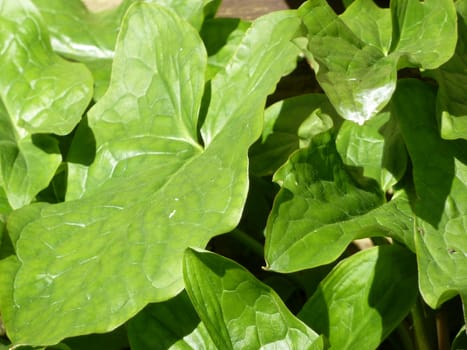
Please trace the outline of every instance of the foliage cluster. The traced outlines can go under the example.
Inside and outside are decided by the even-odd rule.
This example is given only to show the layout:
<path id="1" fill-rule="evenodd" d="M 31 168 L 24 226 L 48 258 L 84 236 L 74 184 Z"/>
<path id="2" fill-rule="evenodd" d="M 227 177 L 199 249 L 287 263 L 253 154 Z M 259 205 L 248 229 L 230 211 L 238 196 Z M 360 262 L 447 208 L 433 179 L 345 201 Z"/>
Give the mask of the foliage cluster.
<path id="1" fill-rule="evenodd" d="M 0 0 L 0 293 L 1 335 L 0 348 L 36 347 L 52 349 L 240 349 L 436 349 L 466 349 L 467 255 L 467 0 L 392 0 L 386 9 L 369 0 L 344 0 L 346 11 L 337 15 L 325 0 L 308 0 L 298 9 L 271 13 L 252 22 L 214 17 L 220 0 L 126 0 L 116 10 L 90 14 L 79 0 Z M 273 103 L 266 102 L 278 83 L 306 60 L 321 92 L 293 96 Z M 367 250 L 356 249 L 360 238 L 372 244 Z"/>

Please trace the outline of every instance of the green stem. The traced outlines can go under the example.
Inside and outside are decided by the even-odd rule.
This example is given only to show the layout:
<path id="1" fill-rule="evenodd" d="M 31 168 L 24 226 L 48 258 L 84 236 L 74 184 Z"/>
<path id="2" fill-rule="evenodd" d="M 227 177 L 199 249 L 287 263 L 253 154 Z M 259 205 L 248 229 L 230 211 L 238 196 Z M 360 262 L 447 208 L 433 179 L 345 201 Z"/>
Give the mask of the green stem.
<path id="1" fill-rule="evenodd" d="M 414 332 L 416 344 L 416 348 L 420 350 L 436 350 L 436 329 L 432 321 L 432 317 L 427 314 L 427 310 L 428 311 L 420 297 L 419 297 L 413 308 L 411 312 L 414 329 Z"/>
<path id="2" fill-rule="evenodd" d="M 229 234 L 239 242 L 247 247 L 254 253 L 259 256 L 259 257 L 264 258 L 264 250 L 263 245 L 246 233 L 236 228 Z"/>
<path id="3" fill-rule="evenodd" d="M 397 333 L 402 344 L 404 350 L 415 350 L 412 339 L 411 334 L 404 321 L 397 327 Z"/>

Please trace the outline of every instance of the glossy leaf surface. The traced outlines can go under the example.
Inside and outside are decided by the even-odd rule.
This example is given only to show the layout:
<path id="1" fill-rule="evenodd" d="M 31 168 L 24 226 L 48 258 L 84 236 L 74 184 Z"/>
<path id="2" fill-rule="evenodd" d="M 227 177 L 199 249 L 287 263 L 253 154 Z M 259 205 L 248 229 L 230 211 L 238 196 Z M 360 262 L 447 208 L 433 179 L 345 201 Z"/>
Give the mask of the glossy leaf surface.
<path id="1" fill-rule="evenodd" d="M 401 134 L 396 121 L 391 117 L 389 112 L 385 112 L 379 114 L 362 126 L 356 124 L 349 121 L 345 121 L 339 130 L 336 140 L 336 147 L 344 163 L 349 166 L 354 168 L 358 171 L 363 168 L 363 176 L 374 179 L 378 182 L 384 191 L 390 190 L 402 177 L 405 173 L 407 166 L 407 154 Z"/>
<path id="2" fill-rule="evenodd" d="M 56 205 L 28 206 L 14 213 L 15 221 L 28 223 L 13 234 L 21 236 L 17 243 L 17 252 L 21 265 L 14 281 L 14 318 L 8 326 L 14 343 L 53 344 L 65 337 L 93 332 L 104 332 L 114 328 L 142 309 L 147 303 L 167 300 L 182 290 L 181 259 L 186 246 L 204 246 L 212 236 L 231 230 L 239 220 L 247 192 L 247 149 L 261 132 L 260 112 L 268 95 L 284 72 L 294 65 L 297 52 L 291 42 L 301 21 L 294 12 L 276 13 L 258 20 L 244 37 L 241 47 L 223 72 L 213 80 L 211 103 L 203 127 L 203 144 L 199 143 L 197 134 L 198 116 L 203 91 L 206 54 L 198 34 L 193 27 L 165 7 L 142 3 L 131 7 L 122 26 L 118 41 L 111 84 L 106 94 L 89 113 L 89 126 L 95 138 L 96 154 L 94 162 L 83 170 L 84 177 L 74 194 L 74 199 Z M 141 36 L 157 38 L 149 47 Z M 88 242 L 86 249 L 80 249 L 83 242 Z M 130 66 L 133 74 L 125 75 Z"/>
<path id="3" fill-rule="evenodd" d="M 416 263 L 414 255 L 404 248 L 397 246 L 379 246 L 362 251 L 340 262 L 320 284 L 317 290 L 300 312 L 298 316 L 312 328 L 325 335 L 329 341 L 330 349 L 375 349 L 403 319 L 408 314 L 416 299 L 417 293 L 417 278 Z M 404 290 L 404 298 L 399 294 Z"/>
<path id="4" fill-rule="evenodd" d="M 0 62 L 3 71 L 0 80 L 0 95 L 17 133 L 24 137 L 27 133 L 53 133 L 61 135 L 69 133 L 79 121 L 92 96 L 92 76 L 85 66 L 81 64 L 68 62 L 53 53 L 44 21 L 38 11 L 29 0 L 13 1 L 0 1 L 0 24 L 3 29 L 0 34 Z"/>
<path id="5" fill-rule="evenodd" d="M 275 174 L 274 179 L 282 187 L 275 200 L 266 229 L 265 257 L 269 268 L 276 271 L 289 272 L 313 267 L 328 263 L 337 258 L 352 240 L 367 235 L 378 235 L 381 231 L 388 232 L 384 225 L 379 226 L 380 215 L 382 220 L 391 222 L 394 214 L 398 214 L 399 210 L 397 205 L 392 210 L 376 209 L 384 202 L 377 186 L 371 180 L 358 185 L 347 172 L 337 152 L 333 139 L 328 132 L 313 138 L 308 148 L 300 150 L 291 156 L 288 162 Z M 401 220 L 393 223 L 397 229 L 405 227 L 408 219 L 402 215 Z"/>
<path id="6" fill-rule="evenodd" d="M 418 0 L 391 1 L 391 9 L 380 9 L 372 0 L 357 0 L 351 4 L 343 15 L 337 16 L 325 0 L 310 0 L 300 9 L 308 34 L 307 56 L 321 86 L 340 115 L 345 119 L 361 124 L 375 116 L 389 101 L 395 89 L 397 69 L 409 65 L 420 66 L 424 68 L 435 68 L 447 61 L 453 54 L 456 41 L 456 31 L 455 10 L 453 2 L 449 0 L 438 1 L 434 0 L 421 4 Z"/>
<path id="7" fill-rule="evenodd" d="M 263 349 L 276 348 L 299 349 L 323 349 L 322 339 L 312 330 L 307 327 L 292 314 L 273 290 L 259 281 L 243 267 L 228 259 L 210 252 L 188 249 L 185 254 L 184 261 L 184 278 L 188 294 L 195 308 L 215 343 L 219 349 Z"/>
<path id="8" fill-rule="evenodd" d="M 10 205 L 14 208 L 19 208 L 31 202 L 38 193 L 48 185 L 61 161 L 57 140 L 43 133 L 65 134 L 71 131 L 79 121 L 90 100 L 92 93 L 92 78 L 90 72 L 81 64 L 67 62 L 54 54 L 50 46 L 48 34 L 43 20 L 35 7 L 28 0 L 22 0 L 14 3 L 5 1 L 0 2 L 0 25 L 3 29 L 0 34 L 0 62 L 3 72 L 0 78 L 0 141 L 0 184 L 4 189 Z"/>

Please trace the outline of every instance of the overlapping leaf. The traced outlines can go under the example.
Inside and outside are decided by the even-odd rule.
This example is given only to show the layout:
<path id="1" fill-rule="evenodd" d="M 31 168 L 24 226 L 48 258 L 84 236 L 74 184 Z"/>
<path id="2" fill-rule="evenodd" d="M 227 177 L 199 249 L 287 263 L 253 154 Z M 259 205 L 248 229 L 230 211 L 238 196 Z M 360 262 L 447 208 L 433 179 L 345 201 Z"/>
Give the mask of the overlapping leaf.
<path id="1" fill-rule="evenodd" d="M 437 127 L 435 109 L 435 93 L 430 86 L 415 80 L 401 81 L 392 103 L 392 111 L 398 118 L 413 166 L 413 175 L 416 193 L 413 208 L 416 217 L 414 237 L 419 269 L 420 290 L 425 300 L 432 308 L 436 308 L 456 294 L 460 294 L 464 299 L 467 295 L 467 237 L 464 230 L 467 225 L 467 161 L 465 151 L 467 145 L 465 140 L 449 141 L 441 139 Z"/>
<path id="2" fill-rule="evenodd" d="M 0 78 L 0 156 L 0 185 L 4 188 L 10 204 L 13 208 L 18 208 L 31 202 L 37 193 L 48 185 L 61 161 L 57 141 L 50 136 L 37 133 L 68 134 L 80 120 L 83 112 L 89 103 L 92 93 L 92 77 L 86 67 L 80 64 L 67 62 L 54 54 L 50 46 L 49 37 L 42 18 L 33 5 L 27 0 L 23 0 L 16 2 L 0 1 L 0 25 L 3 29 L 0 33 L 0 63 L 2 67 L 2 74 Z"/>
<path id="3" fill-rule="evenodd" d="M 224 69 L 234 54 L 246 31 L 250 27 L 250 22 L 234 18 L 216 18 L 205 21 L 200 33 L 208 53 L 208 66 L 206 75 L 206 79 L 209 80 L 218 72 Z"/>
<path id="4" fill-rule="evenodd" d="M 334 106 L 343 118 L 362 124 L 375 115 L 389 102 L 396 85 L 396 73 L 398 68 L 409 66 L 420 66 L 424 68 L 435 68 L 447 61 L 453 54 L 456 41 L 456 20 L 454 3 L 450 0 L 436 1 L 426 1 L 422 4 L 417 0 L 391 1 L 391 9 L 380 9 L 372 0 L 358 0 L 353 2 L 342 16 L 337 16 L 325 0 L 310 0 L 300 9 L 308 32 L 308 40 L 307 54 L 318 81 Z"/>
<path id="5" fill-rule="evenodd" d="M 25 221 L 25 227 L 12 228 L 20 237 L 17 243 L 17 253 L 21 264 L 14 281 L 14 300 L 12 321 L 7 325 L 14 343 L 53 344 L 64 337 L 92 332 L 105 332 L 124 322 L 150 302 L 166 300 L 180 291 L 183 285 L 181 274 L 181 259 L 186 246 L 203 246 L 212 236 L 231 230 L 238 222 L 247 192 L 247 149 L 261 132 L 261 112 L 266 98 L 282 75 L 293 66 L 297 53 L 291 41 L 301 21 L 294 12 L 276 13 L 258 20 L 246 34 L 236 54 L 223 72 L 218 73 L 212 83 L 211 103 L 202 130 L 204 145 L 198 141 L 198 115 L 203 92 L 206 54 L 198 34 L 193 27 L 165 7 L 141 3 L 130 8 L 124 21 L 118 40 L 111 84 L 106 94 L 89 113 L 89 125 L 94 133 L 97 153 L 94 162 L 85 170 L 81 190 L 76 192 L 76 199 L 61 204 L 40 206 L 32 205 L 12 214 L 17 222 Z"/>
<path id="6" fill-rule="evenodd" d="M 458 40 L 456 50 L 454 56 L 446 63 L 436 70 L 427 72 L 427 75 L 437 80 L 439 86 L 437 100 L 437 111 L 440 122 L 440 128 L 442 137 L 446 139 L 455 139 L 460 138 L 467 139 L 467 100 L 466 102 L 467 91 L 467 1 L 461 0 L 456 2 L 458 14 Z"/>
<path id="7" fill-rule="evenodd" d="M 129 6 L 137 0 L 125 0 L 118 7 L 97 13 L 90 12 L 80 0 L 69 0 L 65 2 L 58 0 L 33 0 L 44 18 L 51 34 L 52 44 L 55 51 L 66 57 L 85 63 L 92 72 L 95 80 L 95 90 L 94 97 L 97 101 L 102 97 L 108 87 L 115 44 L 123 17 Z M 146 0 L 145 2 L 157 3 L 171 8 L 197 28 L 200 29 L 205 17 L 210 17 L 214 15 L 220 2 L 219 0 Z"/>
<path id="8" fill-rule="evenodd" d="M 288 158 L 291 153 L 300 147 L 306 147 L 311 137 L 317 134 L 329 130 L 334 124 L 332 119 L 338 119 L 337 115 L 324 94 L 307 94 L 280 101 L 266 109 L 264 117 L 264 124 L 262 138 L 250 149 L 251 170 L 254 174 L 262 176 L 273 174 Z"/>
<path id="9" fill-rule="evenodd" d="M 327 133 L 314 137 L 308 149 L 298 150 L 275 175 L 274 180 L 280 183 L 282 188 L 276 198 L 266 228 L 266 240 L 265 255 L 268 266 L 272 270 L 288 272 L 314 267 L 331 262 L 339 256 L 353 239 L 383 235 L 393 235 L 410 246 L 410 231 L 413 224 L 407 198 L 403 194 L 396 196 L 395 200 L 383 205 L 383 199 L 379 189 L 375 182 L 368 179 L 361 179 L 361 183 L 357 183 L 346 170 L 338 154 L 331 136 Z"/>
<path id="10" fill-rule="evenodd" d="M 402 137 L 399 130 L 395 119 L 391 117 L 389 112 L 385 112 L 379 114 L 362 126 L 356 124 L 349 121 L 345 121 L 339 130 L 336 140 L 336 147 L 342 159 L 345 164 L 358 169 L 363 168 L 363 176 L 377 180 L 383 190 L 387 191 L 401 179 L 405 172 L 407 167 L 407 155 Z"/>
<path id="11" fill-rule="evenodd" d="M 314 331 L 307 327 L 292 314 L 283 303 L 279 296 L 268 286 L 257 280 L 254 276 L 241 266 L 232 261 L 213 253 L 188 249 L 185 254 L 184 261 L 184 278 L 188 294 L 195 308 L 206 327 L 214 342 L 219 349 L 266 349 L 273 348 L 296 349 L 323 349 L 322 339 Z"/>
<path id="12" fill-rule="evenodd" d="M 218 350 L 212 341 L 206 328 L 197 315 L 186 292 L 182 292 L 176 297 L 165 302 L 149 305 L 130 321 L 128 325 L 128 334 L 132 350 L 162 350 L 189 349 L 196 350 L 200 349 L 209 350 Z"/>
<path id="13" fill-rule="evenodd" d="M 414 255 L 404 248 L 397 246 L 379 246 L 357 253 L 339 263 L 320 284 L 317 290 L 304 306 L 298 316 L 311 327 L 326 336 L 329 341 L 330 348 L 342 350 L 350 349 L 376 349 L 379 345 L 410 311 L 416 299 L 417 293 L 417 278 L 416 263 Z M 405 292 L 401 298 L 401 291 Z"/>

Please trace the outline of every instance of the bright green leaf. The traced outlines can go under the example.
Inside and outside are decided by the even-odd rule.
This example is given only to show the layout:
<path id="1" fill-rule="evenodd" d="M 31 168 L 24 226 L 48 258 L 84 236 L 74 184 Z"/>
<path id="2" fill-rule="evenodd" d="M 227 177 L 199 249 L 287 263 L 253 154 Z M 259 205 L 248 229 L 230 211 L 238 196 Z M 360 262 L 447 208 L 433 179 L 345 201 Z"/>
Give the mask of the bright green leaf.
<path id="1" fill-rule="evenodd" d="M 85 63 L 92 72 L 95 80 L 95 90 L 94 97 L 97 101 L 102 97 L 108 87 L 115 44 L 123 17 L 127 10 L 137 0 L 125 0 L 118 7 L 97 13 L 90 12 L 80 0 L 68 0 L 64 2 L 60 0 L 33 0 L 44 18 L 51 35 L 52 45 L 55 51 L 66 57 Z M 205 17 L 213 17 L 219 5 L 220 0 L 145 0 L 151 2 L 166 6 L 174 10 L 198 29 L 200 29 Z"/>
<path id="2" fill-rule="evenodd" d="M 399 181 L 404 174 L 407 167 L 407 154 L 402 137 L 399 130 L 395 119 L 391 117 L 389 112 L 384 112 L 379 114 L 362 126 L 357 125 L 349 121 L 345 121 L 339 130 L 336 140 L 336 147 L 344 163 L 349 166 L 356 167 L 358 172 L 363 167 L 363 176 L 377 180 L 383 190 L 387 191 L 395 184 Z"/>
<path id="3" fill-rule="evenodd" d="M 250 22 L 234 18 L 215 18 L 205 21 L 200 33 L 208 53 L 208 66 L 206 76 L 206 80 L 210 80 L 218 72 L 225 68 L 227 64 L 233 56 L 245 33 L 250 26 Z"/>
<path id="4" fill-rule="evenodd" d="M 313 0 L 306 3 L 301 9 L 304 23 L 308 31 L 308 57 L 315 72 L 319 83 L 340 115 L 345 119 L 362 124 L 380 111 L 389 100 L 395 88 L 397 60 L 387 54 L 383 48 L 367 44 L 353 32 L 334 12 L 325 0 Z M 367 27 L 365 20 L 372 24 L 371 17 L 381 18 L 379 12 L 362 18 L 361 26 Z M 387 21 L 374 23 L 375 27 Z M 358 1 L 350 7 L 356 6 L 363 1 Z M 374 4 L 370 9 L 375 8 Z"/>
<path id="5" fill-rule="evenodd" d="M 417 217 L 415 224 L 415 243 L 419 269 L 420 290 L 425 300 L 432 308 L 436 308 L 455 295 L 467 296 L 467 238 L 465 231 L 467 224 L 467 160 L 465 154 L 467 147 L 466 140 L 448 141 L 441 139 L 436 122 L 435 107 L 435 92 L 431 86 L 417 80 L 405 80 L 400 82 L 392 103 L 392 112 L 397 116 L 413 167 L 413 176 L 416 194 L 413 204 L 413 210 Z"/>
<path id="6" fill-rule="evenodd" d="M 52 137 L 48 135 L 32 135 L 22 128 L 16 125 L 0 101 L 0 188 L 2 188 L 2 197 L 8 201 L 2 200 L 0 213 L 5 213 L 8 207 L 19 208 L 31 202 L 37 194 L 40 191 L 46 187 L 53 177 L 61 161 L 61 156 L 59 150 L 57 141 Z"/>
<path id="7" fill-rule="evenodd" d="M 166 7 L 141 3 L 133 5 L 126 16 L 119 36 L 110 86 L 106 94 L 88 114 L 89 126 L 95 136 L 96 156 L 90 167 L 84 167 L 81 191 L 75 192 L 75 199 L 54 205 L 28 206 L 11 215 L 17 223 L 14 235 L 18 236 L 17 252 L 21 265 L 15 279 L 15 302 L 14 317 L 8 326 L 14 343 L 53 344 L 65 337 L 94 332 L 106 332 L 123 323 L 143 308 L 147 303 L 168 300 L 182 289 L 182 255 L 187 246 L 204 246 L 212 236 L 230 231 L 239 221 L 247 192 L 247 149 L 261 133 L 261 114 L 266 98 L 282 75 L 294 65 L 297 53 L 291 41 L 301 22 L 294 11 L 275 13 L 257 20 L 246 34 L 239 49 L 224 71 L 218 73 L 212 82 L 211 102 L 203 127 L 203 145 L 198 142 L 198 115 L 203 93 L 206 54 L 200 38 L 194 28 Z M 152 38 L 153 45 L 147 45 L 148 38 Z"/>
<path id="8" fill-rule="evenodd" d="M 361 124 L 380 112 L 389 101 L 396 87 L 397 69 L 406 66 L 415 66 L 427 69 L 435 68 L 447 61 L 453 54 L 456 41 L 456 20 L 454 3 L 450 0 L 434 0 L 421 3 L 417 0 L 391 1 L 391 10 L 379 8 L 370 0 L 357 0 L 351 4 L 343 15 L 337 16 L 325 0 L 309 0 L 300 10 L 305 25 L 308 31 L 308 43 L 306 54 L 315 72 L 318 81 L 333 105 L 343 118 Z M 390 29 L 391 22 L 393 29 L 392 37 Z"/>
<path id="9" fill-rule="evenodd" d="M 217 350 L 208 333 L 206 328 L 197 315 L 186 292 L 182 292 L 176 297 L 165 302 L 148 305 L 145 309 L 138 313 L 128 324 L 128 334 L 132 350 L 196 350 L 200 349 L 209 350 Z"/>
<path id="10" fill-rule="evenodd" d="M 417 294 L 417 275 L 415 258 L 413 254 L 404 248 L 397 246 L 379 246 L 362 251 L 340 262 L 319 285 L 318 289 L 301 310 L 298 316 L 311 327 L 326 336 L 330 344 L 330 349 L 348 350 L 359 349 L 375 349 L 406 316 L 415 302 Z"/>
<path id="11" fill-rule="evenodd" d="M 268 286 L 260 282 L 247 270 L 233 261 L 210 252 L 187 249 L 184 258 L 184 278 L 188 294 L 196 310 L 206 327 L 214 342 L 219 349 L 268 349 L 272 348 L 297 349 L 323 349 L 322 339 L 314 332 L 297 319 L 287 308 L 277 294 Z"/>
<path id="12" fill-rule="evenodd" d="M 10 335 L 10 331 L 7 326 L 12 320 L 14 316 L 12 306 L 14 304 L 13 293 L 13 281 L 16 273 L 19 267 L 19 262 L 16 256 L 12 255 L 0 260 L 0 284 L 3 288 L 0 288 L 0 312 L 3 324 L 6 328 L 7 333 L 8 337 Z"/>
<path id="13" fill-rule="evenodd" d="M 29 0 L 19 0 L 14 2 L 4 0 L 0 2 L 0 25 L 3 29 L 0 33 L 0 64 L 2 68 L 2 74 L 0 78 L 0 95 L 14 126 L 23 139 L 28 133 L 52 133 L 64 135 L 70 132 L 79 121 L 92 96 L 92 76 L 84 65 L 65 61 L 53 53 L 44 21 L 38 11 Z"/>
<path id="14" fill-rule="evenodd" d="M 264 117 L 264 124 L 262 138 L 254 144 L 250 151 L 251 172 L 260 176 L 273 174 L 286 161 L 291 153 L 300 147 L 305 147 L 313 136 L 319 133 L 329 130 L 333 125 L 333 119 L 337 119 L 336 113 L 324 94 L 307 94 L 280 101 L 267 108 Z"/>
<path id="15" fill-rule="evenodd" d="M 313 138 L 309 148 L 300 150 L 291 156 L 288 162 L 276 172 L 274 179 L 282 188 L 276 198 L 266 228 L 266 237 L 265 256 L 269 269 L 285 272 L 290 272 L 313 267 L 331 262 L 339 256 L 353 239 L 383 234 L 394 229 L 404 229 L 407 219 L 403 217 L 392 224 L 393 216 L 399 214 L 398 206 L 390 210 L 382 209 L 376 213 L 371 212 L 383 203 L 382 195 L 373 181 L 357 184 L 347 172 L 335 148 L 334 142 L 330 134 L 326 133 Z M 380 219 L 389 222 L 391 229 L 379 224 Z"/>
<path id="16" fill-rule="evenodd" d="M 467 94 L 467 1 L 464 0 L 456 2 L 458 13 L 458 34 L 459 38 L 454 56 L 446 63 L 436 70 L 425 73 L 438 81 L 439 86 L 437 98 L 437 111 L 439 116 L 441 133 L 442 137 L 446 139 L 455 139 L 460 138 L 467 139 L 467 102 L 466 98 Z"/>
<path id="17" fill-rule="evenodd" d="M 392 40 L 392 23 L 389 9 L 380 8 L 375 4 L 373 0 L 357 0 L 350 5 L 347 10 L 339 17 L 355 35 L 366 44 L 379 48 L 386 54 L 389 52 Z"/>
<path id="18" fill-rule="evenodd" d="M 86 61 L 99 59 L 108 60 L 114 58 L 114 48 L 123 17 L 127 10 L 136 0 L 124 0 L 119 7 L 97 13 L 90 12 L 84 5 L 81 0 L 68 0 L 64 2 L 60 0 L 32 0 L 40 11 L 46 22 L 52 38 L 52 44 L 55 51 L 67 57 Z M 146 2 L 159 4 L 171 8 L 199 29 L 205 16 L 212 17 L 215 12 L 220 1 L 216 0 L 147 0 Z"/>
<path id="19" fill-rule="evenodd" d="M 421 2 L 418 0 L 392 0 L 390 4 L 392 16 L 393 32 L 392 51 L 398 53 L 403 61 L 413 66 L 421 67 L 425 69 L 433 69 L 438 67 L 450 59 L 454 52 L 457 40 L 457 19 L 454 1 L 450 0 L 425 0 Z"/>

